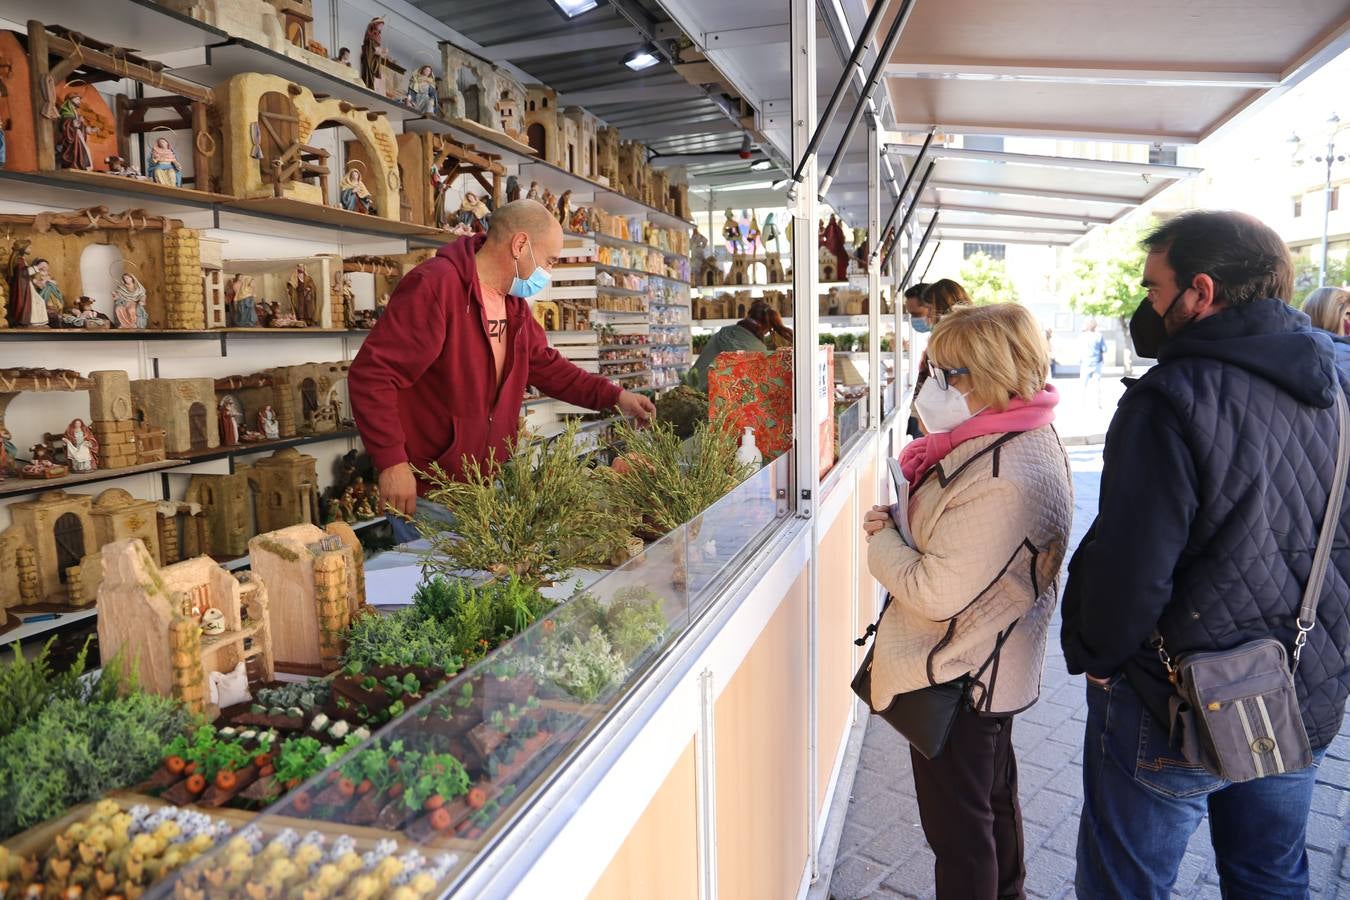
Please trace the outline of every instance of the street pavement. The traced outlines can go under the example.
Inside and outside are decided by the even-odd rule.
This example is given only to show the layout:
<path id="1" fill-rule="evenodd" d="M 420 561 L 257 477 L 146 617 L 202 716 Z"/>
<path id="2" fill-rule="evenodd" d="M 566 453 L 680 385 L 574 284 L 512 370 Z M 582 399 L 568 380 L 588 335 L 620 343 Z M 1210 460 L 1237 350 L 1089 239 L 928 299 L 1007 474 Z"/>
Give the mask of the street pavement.
<path id="1" fill-rule="evenodd" d="M 1074 898 L 1075 847 L 1082 792 L 1082 737 L 1086 713 L 1084 679 L 1067 675 L 1059 641 L 1060 620 L 1057 612 L 1049 637 L 1040 702 L 1014 719 L 1013 738 L 1018 760 L 1020 795 L 1024 819 L 1027 896 L 1034 898 Z M 866 726 L 833 870 L 827 875 L 831 900 L 933 897 L 933 859 L 920 828 L 907 743 L 885 723 L 871 717 Z M 1308 848 L 1313 896 L 1350 899 L 1350 856 L 1347 852 L 1350 812 L 1350 718 L 1320 767 L 1308 829 Z M 1072 544 L 1076 547 L 1096 513 L 1101 466 L 1101 446 L 1069 446 L 1076 496 Z M 1190 840 L 1174 891 L 1173 898 L 1220 898 L 1206 820 Z M 1081 413 L 1081 422 L 1062 431 L 1067 442 L 1096 420 L 1095 410 Z M 1062 407 L 1074 401 L 1068 385 Z"/>

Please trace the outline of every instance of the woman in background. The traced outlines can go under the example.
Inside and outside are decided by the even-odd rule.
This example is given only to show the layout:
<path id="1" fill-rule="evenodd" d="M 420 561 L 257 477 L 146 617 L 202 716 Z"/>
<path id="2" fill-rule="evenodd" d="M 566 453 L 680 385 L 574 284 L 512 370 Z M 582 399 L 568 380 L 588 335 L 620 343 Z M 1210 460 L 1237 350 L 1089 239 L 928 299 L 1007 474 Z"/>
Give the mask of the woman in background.
<path id="1" fill-rule="evenodd" d="M 916 285 L 905 292 L 905 309 L 911 316 L 911 324 L 917 333 L 928 333 L 951 309 L 971 304 L 971 298 L 960 284 L 950 279 L 942 279 L 931 284 Z M 926 351 L 921 357 L 913 395 L 917 396 L 928 376 Z M 908 436 L 915 438 L 922 436 L 918 418 L 912 409 L 907 429 Z M 917 290 L 917 296 L 910 296 Z"/>
<path id="2" fill-rule="evenodd" d="M 1350 331 L 1350 290 L 1333 287 L 1322 287 L 1312 292 L 1305 300 L 1302 309 L 1310 318 L 1314 327 L 1327 331 L 1336 336 L 1346 336 Z"/>

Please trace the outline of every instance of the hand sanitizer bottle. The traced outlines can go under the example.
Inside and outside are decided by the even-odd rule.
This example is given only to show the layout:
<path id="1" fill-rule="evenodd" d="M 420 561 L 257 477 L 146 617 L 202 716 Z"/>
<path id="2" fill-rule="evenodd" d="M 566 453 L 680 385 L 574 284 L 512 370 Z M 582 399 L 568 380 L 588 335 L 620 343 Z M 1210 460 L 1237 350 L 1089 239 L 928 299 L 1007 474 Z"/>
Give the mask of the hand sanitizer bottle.
<path id="1" fill-rule="evenodd" d="M 762 465 L 763 459 L 761 452 L 756 444 L 753 427 L 748 426 L 744 428 L 743 436 L 737 454 L 737 462 L 746 466 L 752 466 L 757 469 Z"/>

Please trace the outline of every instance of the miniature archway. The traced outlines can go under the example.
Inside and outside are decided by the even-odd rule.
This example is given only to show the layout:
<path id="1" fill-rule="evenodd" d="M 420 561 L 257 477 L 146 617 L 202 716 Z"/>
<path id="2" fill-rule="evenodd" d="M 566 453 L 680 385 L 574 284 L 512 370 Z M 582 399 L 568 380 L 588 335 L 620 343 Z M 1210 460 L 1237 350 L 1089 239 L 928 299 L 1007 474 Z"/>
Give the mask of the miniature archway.
<path id="1" fill-rule="evenodd" d="M 80 273 L 79 295 L 91 297 L 94 301 L 94 309 L 114 319 L 112 296 L 113 286 L 126 268 L 122 252 L 113 244 L 89 244 L 82 250 L 79 263 Z M 75 298 L 67 298 L 72 304 Z M 139 274 L 131 270 L 133 276 Z"/>

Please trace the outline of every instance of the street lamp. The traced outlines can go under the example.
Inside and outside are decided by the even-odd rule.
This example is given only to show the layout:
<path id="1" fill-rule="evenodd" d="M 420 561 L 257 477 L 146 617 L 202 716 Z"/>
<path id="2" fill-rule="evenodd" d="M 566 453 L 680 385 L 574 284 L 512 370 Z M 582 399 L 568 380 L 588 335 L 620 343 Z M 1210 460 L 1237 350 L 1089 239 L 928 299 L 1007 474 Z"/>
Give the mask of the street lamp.
<path id="1" fill-rule="evenodd" d="M 1333 189 L 1332 184 L 1333 165 L 1338 162 L 1344 162 L 1347 158 L 1345 154 L 1336 155 L 1336 139 L 1339 133 L 1344 127 L 1338 115 L 1334 113 L 1327 119 L 1327 142 L 1325 154 L 1311 157 L 1313 161 L 1325 164 L 1324 211 L 1318 282 L 1318 287 L 1325 286 L 1329 236 L 1329 215 L 1332 204 Z M 1301 144 L 1301 139 L 1295 134 L 1290 139 L 1296 154 Z M 1296 158 L 1295 163 L 1300 166 L 1307 160 L 1303 158 Z"/>

